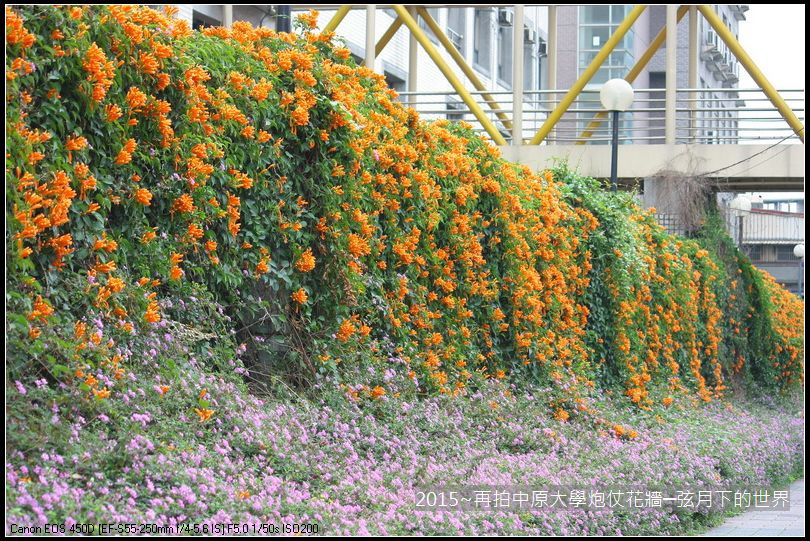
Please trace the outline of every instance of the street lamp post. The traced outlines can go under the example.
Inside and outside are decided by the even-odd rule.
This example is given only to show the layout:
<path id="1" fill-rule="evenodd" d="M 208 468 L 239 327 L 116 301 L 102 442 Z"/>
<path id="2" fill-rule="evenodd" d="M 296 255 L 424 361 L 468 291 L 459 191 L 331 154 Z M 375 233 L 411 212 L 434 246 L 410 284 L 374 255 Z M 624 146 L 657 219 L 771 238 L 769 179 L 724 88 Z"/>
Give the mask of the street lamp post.
<path id="1" fill-rule="evenodd" d="M 745 194 L 739 194 L 729 202 L 729 208 L 735 211 L 733 215 L 735 222 L 733 225 L 734 231 L 734 236 L 738 249 L 744 252 L 743 243 L 744 239 L 743 228 L 743 218 L 744 214 L 750 212 L 752 207 L 752 202 L 751 197 Z"/>
<path id="2" fill-rule="evenodd" d="M 804 252 L 804 243 L 795 246 L 793 252 L 795 257 L 799 259 L 798 286 L 798 293 L 801 298 L 804 298 L 803 286 L 804 260 L 805 253 Z"/>
<path id="3" fill-rule="evenodd" d="M 608 111 L 612 112 L 612 146 L 611 169 L 611 187 L 612 191 L 617 191 L 618 153 L 619 112 L 625 111 L 631 107 L 634 99 L 634 94 L 633 89 L 629 82 L 623 79 L 611 79 L 602 86 L 600 93 L 600 100 L 604 108 Z"/>

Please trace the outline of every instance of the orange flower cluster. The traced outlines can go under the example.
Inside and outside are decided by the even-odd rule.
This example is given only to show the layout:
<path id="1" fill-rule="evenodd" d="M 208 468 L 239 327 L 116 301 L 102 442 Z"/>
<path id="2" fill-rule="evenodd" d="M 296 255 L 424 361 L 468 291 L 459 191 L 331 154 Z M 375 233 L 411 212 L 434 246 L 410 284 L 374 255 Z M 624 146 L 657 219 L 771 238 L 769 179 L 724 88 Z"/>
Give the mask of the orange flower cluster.
<path id="1" fill-rule="evenodd" d="M 310 272 L 315 269 L 316 261 L 311 248 L 307 248 L 304 252 L 300 254 L 295 264 L 295 268 L 301 272 L 306 273 Z"/>
<path id="2" fill-rule="evenodd" d="M 94 42 L 91 45 L 85 54 L 82 64 L 83 69 L 87 72 L 87 80 L 91 82 L 92 86 L 92 99 L 96 102 L 101 102 L 105 97 L 108 91 L 113 84 L 115 75 L 115 63 L 108 59 L 103 50 Z"/>
<path id="3" fill-rule="evenodd" d="M 308 296 L 306 292 L 303 288 L 299 288 L 299 289 L 291 294 L 292 300 L 301 305 L 305 304 L 308 300 Z"/>

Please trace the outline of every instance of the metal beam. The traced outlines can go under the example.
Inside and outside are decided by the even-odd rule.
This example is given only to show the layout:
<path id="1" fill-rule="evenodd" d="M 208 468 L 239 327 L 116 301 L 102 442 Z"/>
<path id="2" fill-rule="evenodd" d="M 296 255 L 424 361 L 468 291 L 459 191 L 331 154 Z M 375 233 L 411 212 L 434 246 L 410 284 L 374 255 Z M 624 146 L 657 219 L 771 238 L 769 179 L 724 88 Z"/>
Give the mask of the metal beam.
<path id="1" fill-rule="evenodd" d="M 512 125 L 511 121 L 506 113 L 500 110 L 500 107 L 496 100 L 489 94 L 484 92 L 486 88 L 469 65 L 461 54 L 425 8 L 420 6 L 416 9 L 418 13 L 460 69 L 473 85 L 476 90 L 483 92 L 481 95 L 506 129 L 511 129 Z"/>
<path id="2" fill-rule="evenodd" d="M 396 18 L 377 43 L 375 49 L 375 55 L 379 56 L 386 46 L 390 41 L 402 25 L 402 21 L 398 18 Z"/>
<path id="3" fill-rule="evenodd" d="M 734 36 L 709 5 L 699 5 L 698 9 L 704 17 L 744 67 L 770 100 L 804 144 L 804 127 L 791 109 L 745 51 Z"/>
<path id="4" fill-rule="evenodd" d="M 601 49 L 597 55 L 550 115 L 540 129 L 531 140 L 530 144 L 537 145 L 544 139 L 560 119 L 617 45 L 623 38 L 641 14 L 646 9 L 646 5 L 636 5 Z"/>
<path id="5" fill-rule="evenodd" d="M 451 85 L 468 107 L 479 122 L 484 128 L 495 143 L 499 145 L 506 145 L 505 140 L 463 84 L 444 60 L 415 20 L 403 5 L 393 5 L 392 7 L 417 40 L 440 70 Z"/>
<path id="6" fill-rule="evenodd" d="M 326 25 L 323 30 L 324 33 L 329 32 L 334 32 L 335 30 L 349 12 L 352 6 L 350 5 L 341 5 L 331 19 Z"/>
<path id="7" fill-rule="evenodd" d="M 664 42 L 666 37 L 666 25 L 659 32 L 644 53 L 624 78 L 627 81 L 632 84 L 635 80 L 643 71 Z M 592 136 L 594 132 L 608 116 L 606 112 L 600 112 L 595 115 L 584 131 L 580 134 L 580 138 L 586 139 Z M 680 21 L 688 11 L 687 6 L 682 6 L 678 9 L 677 16 L 677 20 Z M 574 144 L 581 145 L 585 144 L 585 141 L 578 141 Z"/>

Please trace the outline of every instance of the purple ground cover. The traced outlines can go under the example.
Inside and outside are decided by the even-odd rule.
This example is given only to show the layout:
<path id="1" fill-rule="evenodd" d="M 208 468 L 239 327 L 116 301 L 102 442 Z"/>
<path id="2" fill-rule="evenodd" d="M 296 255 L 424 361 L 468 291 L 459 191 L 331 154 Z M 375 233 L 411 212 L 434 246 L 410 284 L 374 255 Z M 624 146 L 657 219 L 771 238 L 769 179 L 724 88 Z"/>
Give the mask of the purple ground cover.
<path id="1" fill-rule="evenodd" d="M 601 508 L 459 510 L 417 507 L 420 491 L 452 486 L 531 487 L 666 487 L 683 488 L 769 485 L 799 474 L 803 458 L 804 419 L 800 406 L 791 403 L 727 405 L 718 403 L 697 409 L 677 406 L 655 412 L 638 412 L 612 398 L 596 404 L 603 411 L 610 407 L 619 423 L 639 433 L 634 439 L 618 438 L 613 430 L 598 429 L 586 416 L 562 422 L 549 415 L 547 403 L 526 391 L 509 390 L 498 381 L 467 397 L 395 398 L 353 401 L 324 387 L 322 400 L 289 396 L 260 399 L 248 393 L 241 383 L 188 368 L 167 390 L 157 375 L 151 385 L 136 381 L 110 382 L 118 399 L 89 401 L 66 388 L 57 392 L 44 382 L 14 382 L 7 386 L 11 440 L 6 463 L 6 528 L 57 523 L 144 523 L 175 528 L 184 523 L 245 525 L 315 523 L 324 534 L 628 534 L 685 532 L 717 520 L 703 511 L 650 509 L 640 512 Z M 197 410 L 213 411 L 206 422 Z"/>

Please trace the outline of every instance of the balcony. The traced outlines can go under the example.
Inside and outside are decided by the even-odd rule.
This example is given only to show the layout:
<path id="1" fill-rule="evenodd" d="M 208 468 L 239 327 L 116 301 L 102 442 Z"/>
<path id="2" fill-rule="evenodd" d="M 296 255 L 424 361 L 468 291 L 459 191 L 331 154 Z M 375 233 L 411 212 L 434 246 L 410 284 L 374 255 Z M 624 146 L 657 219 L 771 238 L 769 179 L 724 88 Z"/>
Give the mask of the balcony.
<path id="1" fill-rule="evenodd" d="M 746 20 L 745 14 L 749 9 L 749 5 L 730 5 L 729 9 L 732 15 L 738 21 L 742 21 Z"/>

